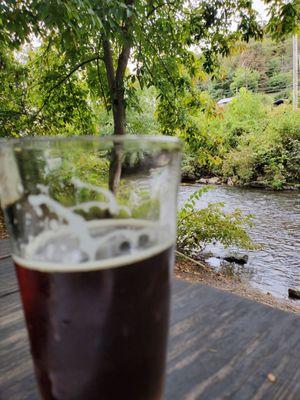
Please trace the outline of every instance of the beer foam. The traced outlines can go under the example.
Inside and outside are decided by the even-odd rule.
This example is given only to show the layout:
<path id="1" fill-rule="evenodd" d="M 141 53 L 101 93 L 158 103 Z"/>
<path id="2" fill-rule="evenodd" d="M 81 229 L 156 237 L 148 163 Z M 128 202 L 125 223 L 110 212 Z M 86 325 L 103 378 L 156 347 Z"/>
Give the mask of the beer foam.
<path id="1" fill-rule="evenodd" d="M 127 216 L 131 216 L 131 211 L 127 206 L 119 205 L 113 193 L 107 189 L 90 184 L 82 181 L 74 177 L 70 180 L 74 186 L 79 189 L 87 189 L 93 192 L 100 194 L 104 197 L 104 201 L 90 201 L 81 203 L 71 207 L 66 207 L 59 202 L 49 197 L 49 189 L 47 186 L 39 184 L 37 187 L 41 193 L 37 195 L 28 195 L 28 201 L 38 218 L 42 218 L 44 212 L 42 207 L 47 206 L 48 210 L 55 213 L 60 223 L 69 228 L 69 236 L 73 236 L 76 231 L 79 241 L 78 246 L 87 253 L 88 258 L 90 261 L 95 260 L 96 253 L 99 245 L 90 235 L 86 220 L 76 212 L 76 210 L 89 211 L 92 207 L 96 207 L 104 211 L 108 210 L 111 215 L 117 216 L 122 210 Z M 50 221 L 47 216 L 42 224 L 46 232 L 58 222 L 54 220 Z M 66 221 L 68 225 L 64 225 Z"/>
<path id="2" fill-rule="evenodd" d="M 113 193 L 107 189 L 90 184 L 82 181 L 77 178 L 73 177 L 71 181 L 75 187 L 88 189 L 104 196 L 107 201 L 105 202 L 87 202 L 76 206 L 72 209 L 78 209 L 84 207 L 85 210 L 95 205 L 103 210 L 107 209 L 110 213 L 114 215 L 118 214 L 123 209 L 130 217 L 131 212 L 127 206 L 123 206 L 118 204 L 116 199 Z"/>
<path id="3" fill-rule="evenodd" d="M 42 233 L 30 241 L 30 243 L 24 247 L 22 256 L 13 255 L 13 259 L 18 265 L 30 269 L 45 272 L 79 272 L 115 268 L 135 263 L 154 256 L 160 253 L 173 245 L 175 240 L 166 228 L 162 227 L 158 222 L 152 222 L 143 220 L 125 219 L 110 219 L 106 220 L 97 220 L 85 222 L 85 228 L 88 232 L 89 242 L 85 244 L 93 248 L 95 256 L 92 260 L 89 256 L 89 251 L 84 249 L 81 233 L 77 237 L 77 232 L 72 229 L 81 227 L 77 226 L 73 226 L 65 225 L 53 231 L 49 230 Z"/>
<path id="4" fill-rule="evenodd" d="M 170 229 L 157 222 L 151 222 L 143 220 L 136 220 L 131 218 L 131 211 L 127 206 L 118 204 L 115 195 L 108 189 L 92 185 L 73 177 L 71 181 L 74 187 L 98 193 L 100 196 L 99 200 L 88 201 L 68 207 L 50 197 L 48 187 L 43 185 L 38 185 L 41 194 L 29 194 L 28 200 L 33 212 L 40 221 L 42 231 L 36 236 L 28 235 L 29 243 L 21 245 L 19 254 L 12 257 L 19 264 L 30 269 L 53 272 L 73 272 L 118 267 L 137 262 L 159 253 L 172 245 L 175 241 L 170 234 Z M 94 207 L 108 211 L 113 218 L 88 221 L 78 212 L 79 210 L 87 212 Z M 127 219 L 120 219 L 120 212 L 127 214 Z"/>

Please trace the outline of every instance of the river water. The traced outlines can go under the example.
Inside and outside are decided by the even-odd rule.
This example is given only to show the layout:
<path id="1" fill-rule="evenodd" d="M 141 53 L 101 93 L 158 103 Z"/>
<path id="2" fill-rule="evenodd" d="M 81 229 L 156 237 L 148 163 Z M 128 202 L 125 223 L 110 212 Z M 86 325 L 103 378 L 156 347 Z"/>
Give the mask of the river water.
<path id="1" fill-rule="evenodd" d="M 225 202 L 224 211 L 231 211 L 238 207 L 245 214 L 253 214 L 254 226 L 247 229 L 254 242 L 263 246 L 260 250 L 249 251 L 237 250 L 241 253 L 245 253 L 249 255 L 248 263 L 243 266 L 236 266 L 235 272 L 240 275 L 243 281 L 248 281 L 250 285 L 266 293 L 268 292 L 279 298 L 288 298 L 288 288 L 300 288 L 300 192 L 276 192 L 254 189 L 246 189 L 231 187 L 218 186 L 213 190 L 205 193 L 197 203 L 197 208 L 203 208 L 210 202 Z M 180 187 L 179 196 L 179 203 L 182 204 L 194 192 L 202 185 L 185 185 Z M 210 251 L 216 256 L 228 255 L 228 250 L 219 245 L 209 246 L 205 251 Z M 217 258 L 212 258 L 212 265 L 218 268 Z"/>

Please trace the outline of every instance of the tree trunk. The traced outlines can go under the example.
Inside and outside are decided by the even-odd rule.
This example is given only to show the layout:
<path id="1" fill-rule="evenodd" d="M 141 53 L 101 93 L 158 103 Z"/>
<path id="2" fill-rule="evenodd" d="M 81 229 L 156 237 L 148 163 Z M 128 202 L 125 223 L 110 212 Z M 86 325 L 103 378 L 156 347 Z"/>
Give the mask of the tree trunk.
<path id="1" fill-rule="evenodd" d="M 120 183 L 122 170 L 123 152 L 123 147 L 122 143 L 115 142 L 112 150 L 110 167 L 109 176 L 109 188 L 115 195 L 117 191 Z M 113 102 L 114 133 L 114 135 L 125 135 L 126 112 L 125 107 L 124 92 L 124 88 L 117 88 L 116 91 Z"/>
<path id="2" fill-rule="evenodd" d="M 113 109 L 114 129 L 114 134 L 117 135 L 124 135 L 125 133 L 126 113 L 125 109 L 124 88 L 120 87 L 122 88 L 117 88 L 115 89 L 115 93 L 113 97 Z"/>
<path id="3" fill-rule="evenodd" d="M 114 124 L 114 135 L 125 135 L 126 112 L 125 108 L 124 87 L 124 78 L 130 54 L 131 45 L 132 43 L 130 35 L 132 20 L 133 16 L 129 16 L 126 20 L 122 28 L 124 36 L 124 42 L 120 53 L 119 53 L 116 70 L 114 69 L 113 55 L 109 38 L 105 38 L 102 43 L 104 52 L 104 60 L 110 93 L 113 114 Z M 122 171 L 123 151 L 123 143 L 115 141 L 112 149 L 109 176 L 109 188 L 115 195 L 119 186 Z M 126 6 L 132 6 L 135 0 L 126 0 L 125 2 Z"/>
<path id="4" fill-rule="evenodd" d="M 115 194 L 116 194 L 119 187 L 122 170 L 123 152 L 123 145 L 122 143 L 114 142 L 113 148 L 111 152 L 111 157 L 109 173 L 109 189 Z"/>

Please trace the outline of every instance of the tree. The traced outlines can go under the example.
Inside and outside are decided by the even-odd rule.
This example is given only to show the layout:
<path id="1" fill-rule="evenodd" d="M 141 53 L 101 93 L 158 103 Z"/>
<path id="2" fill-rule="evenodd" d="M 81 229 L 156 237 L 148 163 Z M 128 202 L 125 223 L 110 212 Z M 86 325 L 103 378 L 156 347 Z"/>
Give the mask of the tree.
<path id="1" fill-rule="evenodd" d="M 268 5 L 268 9 L 270 18 L 268 23 L 266 27 L 266 31 L 271 34 L 273 38 L 277 39 L 281 39 L 299 31 L 300 21 L 300 4 L 299 0 L 290 0 L 286 1 L 282 0 L 263 0 Z"/>
<path id="2" fill-rule="evenodd" d="M 218 100 L 224 97 L 231 97 L 235 94 L 236 90 L 243 86 L 255 91 L 268 93 L 272 94 L 279 90 L 278 97 L 286 96 L 291 78 L 292 61 L 291 48 L 292 45 L 290 37 L 279 42 L 271 39 L 270 36 L 266 36 L 262 41 L 251 40 L 247 43 L 237 42 L 229 57 L 220 59 L 220 65 L 213 73 L 208 75 L 204 82 L 200 84 L 201 90 L 207 90 L 214 99 Z M 259 75 L 258 83 L 255 76 L 256 72 L 251 72 L 256 70 Z M 234 92 L 231 91 L 230 86 L 233 83 L 232 87 Z M 239 67 L 243 69 L 238 71 Z"/>
<path id="3" fill-rule="evenodd" d="M 4 0 L 0 6 L 0 40 L 6 47 L 17 48 L 34 36 L 39 37 L 49 50 L 53 45 L 62 56 L 65 73 L 53 76 L 53 84 L 48 90 L 48 101 L 59 86 L 69 80 L 79 70 L 86 69 L 90 83 L 98 83 L 93 89 L 113 114 L 115 134 L 125 134 L 126 107 L 134 105 L 134 83 L 137 79 L 141 86 L 156 86 L 160 98 L 166 98 L 171 102 L 178 91 L 189 90 L 189 81 L 181 78 L 181 66 L 184 65 L 192 76 L 195 71 L 195 56 L 189 51 L 190 45 L 200 45 L 203 69 L 210 70 L 217 60 L 217 54 L 227 55 L 233 43 L 238 39 L 247 40 L 251 37 L 261 37 L 262 31 L 256 20 L 256 14 L 252 8 L 252 2 L 243 0 L 204 0 L 199 2 L 176 0 L 120 0 L 76 0 L 68 1 L 26 0 L 19 2 L 12 0 Z M 265 0 L 269 7 L 271 18 L 267 26 L 269 31 L 275 36 L 285 35 L 296 29 L 299 22 L 299 5 L 297 0 L 287 2 L 283 0 Z M 130 74 L 127 69 L 129 57 L 135 67 Z"/>
<path id="4" fill-rule="evenodd" d="M 234 74 L 233 80 L 231 84 L 230 83 L 230 88 L 232 92 L 237 92 L 243 87 L 252 91 L 257 91 L 260 76 L 259 72 L 248 68 L 238 68 Z"/>
<path id="5" fill-rule="evenodd" d="M 45 52 L 43 45 L 37 51 L 28 50 L 26 54 L 20 53 L 16 59 L 12 49 L 6 48 L 0 49 L 0 117 L 1 129 L 0 136 L 21 136 L 43 134 L 50 135 L 60 133 L 63 129 L 66 134 L 93 133 L 95 128 L 93 113 L 89 104 L 89 90 L 86 82 L 77 75 L 73 75 L 65 82 L 59 86 L 59 91 L 54 89 L 49 102 L 49 90 L 52 86 L 53 80 L 64 72 L 63 57 L 53 50 Z"/>
<path id="6" fill-rule="evenodd" d="M 42 45 L 37 51 L 29 51 L 27 65 L 30 65 L 27 82 L 28 88 L 27 88 L 29 100 L 31 104 L 31 114 L 28 119 L 29 128 L 36 134 L 57 134 L 63 130 L 66 135 L 75 134 L 91 134 L 95 132 L 95 127 L 93 111 L 89 96 L 89 89 L 85 77 L 80 74 L 73 74 L 66 80 L 59 84 L 58 88 L 53 88 L 53 82 L 60 79 L 61 76 L 65 74 L 65 65 L 67 61 L 64 55 L 59 53 L 55 48 L 47 49 Z"/>
<path id="7" fill-rule="evenodd" d="M 93 89 L 95 95 L 102 99 L 108 111 L 112 110 L 115 135 L 124 135 L 126 128 L 126 107 L 136 105 L 135 90 L 135 81 L 139 82 L 141 89 L 145 86 L 155 86 L 158 91 L 158 96 L 171 106 L 178 93 L 189 90 L 189 79 L 182 79 L 180 67 L 185 66 L 191 77 L 195 72 L 195 56 L 189 50 L 190 46 L 201 42 L 204 68 L 210 71 L 217 58 L 217 54 L 225 55 L 229 53 L 231 43 L 238 38 L 248 40 L 250 36 L 260 37 L 261 30 L 255 19 L 255 13 L 248 1 L 240 0 L 204 0 L 200 3 L 178 0 L 126 0 L 122 1 L 112 0 L 75 0 L 66 2 L 41 0 L 27 0 L 20 2 L 13 0 L 6 0 L 0 4 L 0 39 L 6 46 L 17 48 L 34 36 L 38 37 L 45 43 L 46 49 L 55 48 L 62 56 L 65 73 L 50 75 L 54 80 L 45 97 L 46 101 L 50 100 L 58 87 L 68 81 L 80 70 L 85 70 L 90 84 L 97 82 Z M 112 153 L 110 181 L 110 189 L 115 192 L 121 175 L 122 149 L 116 145 Z M 130 56 L 135 70 L 130 74 L 127 69 Z M 238 20 L 237 30 L 232 32 L 233 20 Z M 44 103 L 35 116 L 44 108 Z M 177 108 L 169 107 L 174 112 Z"/>
<path id="8" fill-rule="evenodd" d="M 232 46 L 238 39 L 248 41 L 251 37 L 258 38 L 262 37 L 262 30 L 257 21 L 257 15 L 252 6 L 252 1 L 240 0 L 204 0 L 200 2 L 177 0 L 72 0 L 68 1 L 28 0 L 21 1 L 5 0 L 0 3 L 0 41 L 5 47 L 18 48 L 36 36 L 42 41 L 47 52 L 54 48 L 59 54 L 58 59 L 63 59 L 59 74 L 49 74 L 47 92 L 44 97 L 45 101 L 35 114 L 33 119 L 38 118 L 39 113 L 45 109 L 45 104 L 51 100 L 58 89 L 80 71 L 86 74 L 92 92 L 102 100 L 107 110 L 113 114 L 114 130 L 115 135 L 123 135 L 126 130 L 126 107 L 136 107 L 135 82 L 138 81 L 141 88 L 145 86 L 155 86 L 160 100 L 167 105 L 171 118 L 175 119 L 179 110 L 175 99 L 184 93 L 192 92 L 191 83 L 198 67 L 198 59 L 190 49 L 194 44 L 201 47 L 201 64 L 204 70 L 211 72 L 218 59 L 218 55 L 228 55 Z M 121 171 L 122 148 L 115 146 L 112 156 L 110 187 L 114 192 L 118 184 Z M 285 33 L 298 17 L 290 15 L 291 9 L 285 7 L 283 11 L 288 11 L 288 16 L 283 12 L 280 17 L 285 23 Z M 267 0 L 271 7 L 285 4 L 285 0 Z M 129 58 L 134 66 L 131 72 L 127 69 Z M 182 70 L 189 72 L 182 76 Z M 180 121 L 181 127 L 185 123 Z"/>
<path id="9" fill-rule="evenodd" d="M 267 89 L 271 92 L 279 92 L 287 88 L 292 85 L 292 76 L 291 72 L 282 72 L 284 73 L 279 73 L 272 76 L 268 81 L 268 87 Z"/>
<path id="10" fill-rule="evenodd" d="M 130 104 L 134 90 L 133 83 L 137 79 L 141 86 L 156 86 L 161 97 L 168 97 L 168 88 L 173 86 L 176 90 L 186 86 L 180 75 L 180 65 L 184 64 L 192 73 L 194 56 L 189 52 L 189 45 L 202 43 L 204 69 L 211 69 L 218 53 L 228 54 L 231 42 L 238 37 L 247 39 L 251 36 L 260 36 L 261 32 L 255 20 L 255 14 L 249 2 L 229 0 L 204 1 L 197 3 L 178 0 L 156 1 L 134 0 L 116 1 L 76 0 L 68 2 L 27 0 L 20 2 L 5 0 L 0 7 L 1 18 L 0 39 L 8 46 L 17 48 L 35 35 L 45 42 L 49 50 L 53 45 L 63 56 L 66 73 L 56 76 L 52 86 L 48 89 L 49 99 L 57 87 L 70 79 L 77 70 L 85 68 L 92 82 L 98 76 L 98 94 L 113 113 L 115 134 L 125 134 L 125 110 Z M 135 65 L 134 72 L 126 74 L 129 57 Z M 240 21 L 236 31 L 232 32 L 232 22 L 236 17 Z"/>
<path id="11" fill-rule="evenodd" d="M 28 70 L 26 67 L 14 61 L 13 52 L 1 43 L 0 45 L 0 123 L 1 127 L 0 136 L 18 136 L 18 132 L 22 131 L 24 126 L 24 120 L 29 112 L 27 107 L 25 83 L 27 78 Z"/>

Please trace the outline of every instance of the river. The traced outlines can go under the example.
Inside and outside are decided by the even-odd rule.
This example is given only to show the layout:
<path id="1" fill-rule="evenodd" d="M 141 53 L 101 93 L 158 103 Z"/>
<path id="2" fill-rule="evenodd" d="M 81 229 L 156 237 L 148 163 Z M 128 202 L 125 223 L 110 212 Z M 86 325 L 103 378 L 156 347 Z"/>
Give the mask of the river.
<path id="1" fill-rule="evenodd" d="M 245 251 L 238 249 L 242 253 L 246 253 L 250 256 L 246 265 L 242 266 L 236 266 L 235 272 L 240 275 L 242 280 L 248 282 L 251 286 L 264 292 L 268 292 L 278 298 L 288 298 L 288 288 L 300 288 L 300 192 L 276 192 L 263 190 L 218 186 L 203 195 L 196 205 L 198 209 L 204 207 L 210 202 L 225 202 L 224 211 L 231 211 L 236 208 L 241 209 L 244 214 L 253 214 L 254 226 L 247 229 L 254 242 L 262 246 L 261 250 Z M 183 205 L 183 202 L 202 185 L 185 185 L 180 187 L 179 196 L 179 204 Z M 207 251 L 211 251 L 216 256 L 221 256 L 229 252 L 220 245 L 208 246 Z M 211 258 L 211 264 L 220 269 L 217 258 Z"/>

